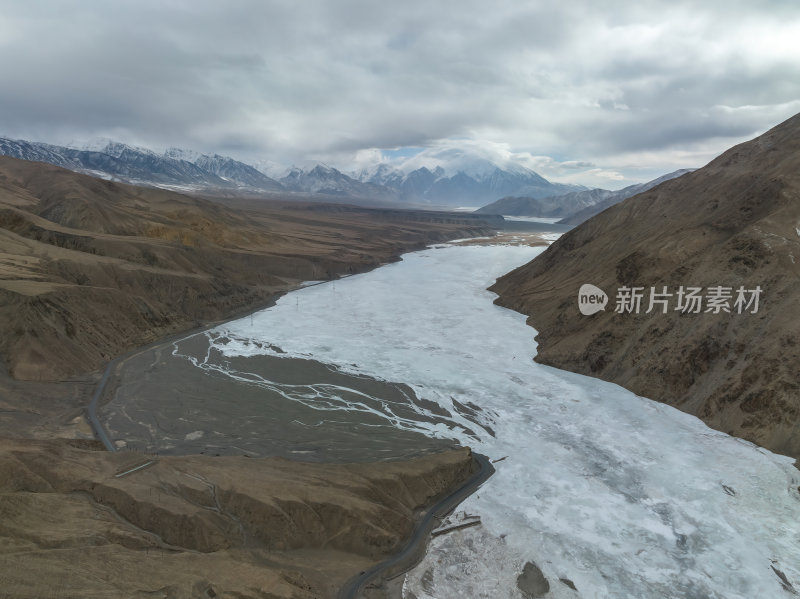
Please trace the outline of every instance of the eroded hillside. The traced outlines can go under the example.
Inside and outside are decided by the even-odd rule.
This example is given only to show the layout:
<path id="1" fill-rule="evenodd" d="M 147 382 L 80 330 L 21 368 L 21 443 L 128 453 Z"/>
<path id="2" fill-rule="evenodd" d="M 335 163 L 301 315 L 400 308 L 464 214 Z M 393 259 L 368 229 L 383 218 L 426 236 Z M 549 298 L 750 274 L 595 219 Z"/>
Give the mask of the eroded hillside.
<path id="1" fill-rule="evenodd" d="M 665 402 L 698 416 L 714 428 L 745 438 L 780 453 L 800 457 L 800 376 L 796 367 L 800 359 L 800 180 L 800 114 L 751 141 L 732 148 L 703 168 L 624 201 L 573 229 L 532 262 L 501 278 L 492 289 L 500 295 L 498 303 L 529 315 L 528 323 L 539 331 L 537 361 L 616 382 L 644 396 Z M 679 288 L 700 287 L 706 300 L 716 286 L 728 289 L 727 311 L 704 303 L 698 313 L 679 309 Z M 610 297 L 607 309 L 589 317 L 578 311 L 578 289 L 586 283 L 598 286 Z M 644 296 L 640 311 L 615 312 L 617 295 L 622 287 L 640 287 Z M 737 289 L 762 290 L 758 311 L 736 309 Z M 648 313 L 651 288 L 660 293 L 665 289 L 671 294 L 666 314 L 659 303 Z"/>
<path id="2" fill-rule="evenodd" d="M 55 380 L 95 369 L 114 355 L 163 336 L 264 304 L 301 281 L 325 279 L 373 268 L 425 243 L 491 231 L 489 220 L 454 214 L 369 209 L 285 201 L 244 201 L 236 207 L 165 191 L 128 186 L 84 176 L 49 165 L 0 157 L 0 354 L 14 378 Z"/>

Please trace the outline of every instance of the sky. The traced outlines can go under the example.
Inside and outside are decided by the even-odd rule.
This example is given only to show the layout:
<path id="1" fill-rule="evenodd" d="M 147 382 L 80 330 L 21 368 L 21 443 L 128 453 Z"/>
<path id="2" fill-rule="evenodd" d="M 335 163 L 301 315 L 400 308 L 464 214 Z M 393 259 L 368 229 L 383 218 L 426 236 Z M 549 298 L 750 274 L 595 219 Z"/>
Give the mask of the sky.
<path id="1" fill-rule="evenodd" d="M 456 148 L 469 148 L 484 156 L 523 164 L 551 180 L 615 189 L 681 168 L 699 167 L 736 143 L 752 138 L 800 111 L 800 5 L 794 0 L 618 1 L 406 0 L 399 2 L 341 0 L 109 1 L 38 0 L 33 2 L 0 0 L 0 136 L 62 144 L 77 144 L 103 137 L 160 150 L 175 147 L 224 155 L 273 167 L 322 162 L 350 172 L 382 160 L 402 161 Z"/>

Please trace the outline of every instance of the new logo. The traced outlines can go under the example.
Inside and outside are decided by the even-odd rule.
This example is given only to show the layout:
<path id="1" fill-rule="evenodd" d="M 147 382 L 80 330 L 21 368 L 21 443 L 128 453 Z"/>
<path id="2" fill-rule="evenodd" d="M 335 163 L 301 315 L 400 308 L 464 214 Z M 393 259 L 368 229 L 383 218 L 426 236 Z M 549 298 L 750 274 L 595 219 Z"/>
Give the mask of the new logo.
<path id="1" fill-rule="evenodd" d="M 591 284 L 585 284 L 580 287 L 578 299 L 578 303 L 579 309 L 582 314 L 587 316 L 592 315 L 600 311 L 604 310 L 608 302 L 608 297 L 603 290 Z"/>

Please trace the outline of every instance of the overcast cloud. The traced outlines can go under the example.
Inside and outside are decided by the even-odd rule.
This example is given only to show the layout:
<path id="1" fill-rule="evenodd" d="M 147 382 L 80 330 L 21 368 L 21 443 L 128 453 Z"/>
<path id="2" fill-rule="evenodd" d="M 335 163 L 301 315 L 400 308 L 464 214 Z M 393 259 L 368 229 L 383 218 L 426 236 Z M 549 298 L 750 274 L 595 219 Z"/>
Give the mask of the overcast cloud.
<path id="1" fill-rule="evenodd" d="M 160 150 L 171 146 L 230 155 L 246 161 L 268 160 L 283 164 L 320 160 L 347 170 L 400 148 L 439 149 L 467 144 L 504 159 L 517 160 L 553 180 L 616 188 L 684 167 L 700 166 L 728 147 L 760 133 L 800 110 L 800 9 L 796 1 L 614 2 L 451 1 L 411 0 L 395 3 L 346 0 L 115 1 L 66 1 L 0 2 L 0 135 L 64 144 L 103 136 Z"/>

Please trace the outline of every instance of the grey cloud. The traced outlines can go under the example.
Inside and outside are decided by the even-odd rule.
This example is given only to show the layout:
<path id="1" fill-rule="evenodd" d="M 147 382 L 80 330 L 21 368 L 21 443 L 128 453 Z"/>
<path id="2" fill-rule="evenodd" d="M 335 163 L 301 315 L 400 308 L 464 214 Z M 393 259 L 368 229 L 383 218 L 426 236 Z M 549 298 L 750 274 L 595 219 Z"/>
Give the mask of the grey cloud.
<path id="1" fill-rule="evenodd" d="M 737 32 L 760 32 L 800 25 L 793 2 L 644 2 L 564 3 L 476 0 L 391 3 L 342 0 L 191 2 L 117 2 L 44 0 L 27 4 L 0 1 L 0 134 L 58 142 L 101 135 L 126 137 L 131 141 L 155 147 L 178 146 L 288 162 L 307 156 L 343 158 L 361 149 L 421 146 L 458 137 L 509 143 L 516 151 L 555 156 L 568 163 L 608 165 L 605 158 L 624 152 L 658 151 L 720 139 L 720 146 L 764 129 L 789 115 L 789 101 L 800 97 L 800 57 L 790 45 L 782 51 L 742 44 Z M 724 110 L 749 105 L 763 107 L 748 111 Z"/>
<path id="2" fill-rule="evenodd" d="M 577 170 L 596 167 L 595 163 L 584 161 L 566 161 L 558 164 L 559 167 L 563 169 Z"/>

